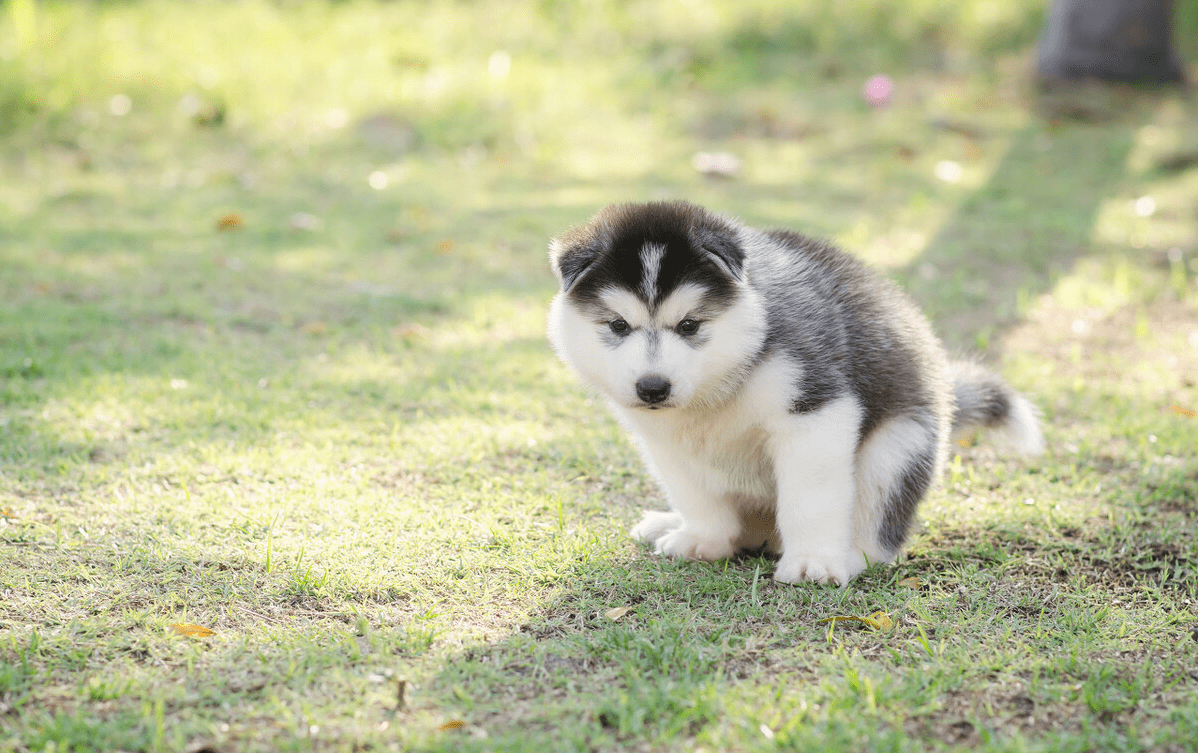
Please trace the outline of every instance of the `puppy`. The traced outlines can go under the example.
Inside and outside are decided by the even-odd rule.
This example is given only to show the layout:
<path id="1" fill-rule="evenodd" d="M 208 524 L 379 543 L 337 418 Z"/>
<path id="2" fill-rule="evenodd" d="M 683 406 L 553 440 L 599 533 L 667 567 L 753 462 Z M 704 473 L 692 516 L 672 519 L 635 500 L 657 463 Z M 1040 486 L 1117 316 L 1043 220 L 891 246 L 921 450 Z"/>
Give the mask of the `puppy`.
<path id="1" fill-rule="evenodd" d="M 899 288 L 828 243 L 783 230 L 761 231 L 685 202 L 613 205 L 551 242 L 551 263 L 562 287 L 551 304 L 548 336 L 557 353 L 585 384 L 598 391 L 633 437 L 668 497 L 669 512 L 647 512 L 631 535 L 654 546 L 659 555 L 711 561 L 729 557 L 739 550 L 766 547 L 780 555 L 773 577 L 781 582 L 817 581 L 845 585 L 871 563 L 894 561 L 908 533 L 918 504 L 941 473 L 951 438 L 985 426 L 1021 453 L 1040 453 L 1043 441 L 1035 408 L 996 376 L 971 363 L 951 364 L 923 315 Z"/>

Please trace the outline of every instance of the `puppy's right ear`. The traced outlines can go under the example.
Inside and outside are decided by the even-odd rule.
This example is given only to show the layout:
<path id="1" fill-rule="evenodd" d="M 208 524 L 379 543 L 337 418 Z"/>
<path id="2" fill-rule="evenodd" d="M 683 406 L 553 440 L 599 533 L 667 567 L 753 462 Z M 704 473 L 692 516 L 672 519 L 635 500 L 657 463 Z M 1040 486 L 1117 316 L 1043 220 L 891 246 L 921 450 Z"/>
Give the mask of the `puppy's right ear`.
<path id="1" fill-rule="evenodd" d="M 585 272 L 599 260 L 601 253 L 601 247 L 594 239 L 580 240 L 566 237 L 550 241 L 550 259 L 552 267 L 560 282 L 562 291 L 567 293 Z"/>
<path id="2" fill-rule="evenodd" d="M 743 280 L 745 253 L 738 240 L 735 231 L 721 223 L 717 225 L 714 223 L 692 229 L 693 242 L 708 253 L 711 259 L 731 277 Z"/>

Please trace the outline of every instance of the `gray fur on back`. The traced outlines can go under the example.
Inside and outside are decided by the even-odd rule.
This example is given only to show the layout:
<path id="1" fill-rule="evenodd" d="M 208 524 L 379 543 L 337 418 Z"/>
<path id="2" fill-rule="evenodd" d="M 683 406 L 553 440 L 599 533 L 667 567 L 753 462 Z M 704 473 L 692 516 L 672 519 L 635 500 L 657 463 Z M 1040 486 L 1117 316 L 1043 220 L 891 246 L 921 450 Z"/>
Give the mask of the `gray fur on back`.
<path id="1" fill-rule="evenodd" d="M 774 231 L 762 234 L 749 230 L 748 237 L 750 283 L 765 297 L 769 321 L 766 348 L 783 350 L 804 364 L 804 381 L 794 412 L 812 411 L 850 390 L 866 410 L 859 437 L 863 441 L 878 424 L 899 413 L 911 415 L 936 434 L 947 433 L 951 408 L 946 356 L 925 318 L 902 291 L 851 256 L 828 243 L 787 231 Z"/>

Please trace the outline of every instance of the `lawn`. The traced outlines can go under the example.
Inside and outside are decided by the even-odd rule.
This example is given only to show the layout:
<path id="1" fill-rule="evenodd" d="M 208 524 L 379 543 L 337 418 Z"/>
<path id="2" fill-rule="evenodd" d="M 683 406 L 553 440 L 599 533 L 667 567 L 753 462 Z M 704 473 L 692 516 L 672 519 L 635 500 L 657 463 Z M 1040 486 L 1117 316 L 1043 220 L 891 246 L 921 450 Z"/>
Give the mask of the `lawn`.
<path id="1" fill-rule="evenodd" d="M 926 751 L 1194 751 L 1198 726 L 1198 102 L 1190 93 L 1089 85 L 1045 93 L 1030 80 L 1043 1 L 778 3 L 771 0 L 442 0 L 382 2 L 8 2 L 0 6 L 0 751 Z M 1043 409 L 1049 453 L 1031 461 L 996 456 L 983 439 L 958 450 L 900 561 L 872 569 L 846 589 L 773 583 L 771 559 L 751 556 L 716 564 L 661 561 L 626 535 L 642 509 L 665 504 L 623 432 L 556 360 L 545 342 L 549 238 L 612 201 L 684 197 L 752 223 L 831 237 L 910 289 L 952 349 L 990 363 Z M 731 152 L 741 163 L 733 177 L 706 177 L 691 165 L 698 152 Z M 861 96 L 866 78 L 882 72 L 896 83 L 890 105 L 873 109 Z M 1197 6 L 1179 3 L 1184 55 L 1198 61 Z M 882 613 L 890 626 L 828 619 Z"/>

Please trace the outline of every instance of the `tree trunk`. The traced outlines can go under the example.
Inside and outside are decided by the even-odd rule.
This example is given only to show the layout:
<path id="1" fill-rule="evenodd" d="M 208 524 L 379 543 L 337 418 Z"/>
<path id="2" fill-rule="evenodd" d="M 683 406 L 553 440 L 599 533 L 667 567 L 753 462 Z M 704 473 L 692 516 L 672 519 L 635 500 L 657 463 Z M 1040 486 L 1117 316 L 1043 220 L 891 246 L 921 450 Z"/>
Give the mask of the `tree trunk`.
<path id="1" fill-rule="evenodd" d="M 1054 0 L 1039 43 L 1038 74 L 1044 80 L 1102 79 L 1111 81 L 1175 83 L 1185 82 L 1184 69 L 1172 41 L 1173 0 Z"/>

